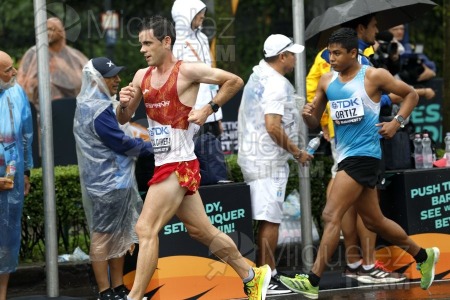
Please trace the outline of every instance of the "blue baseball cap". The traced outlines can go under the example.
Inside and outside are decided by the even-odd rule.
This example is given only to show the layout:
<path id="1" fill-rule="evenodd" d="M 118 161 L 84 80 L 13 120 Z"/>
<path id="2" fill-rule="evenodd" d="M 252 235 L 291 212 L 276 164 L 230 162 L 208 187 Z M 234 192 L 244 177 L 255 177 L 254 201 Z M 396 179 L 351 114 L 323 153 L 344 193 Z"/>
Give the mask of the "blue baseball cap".
<path id="1" fill-rule="evenodd" d="M 94 67 L 102 76 L 102 77 L 107 78 L 116 76 L 119 72 L 125 68 L 124 66 L 116 66 L 112 61 L 112 60 L 106 57 L 98 57 L 92 59 L 92 63 Z"/>

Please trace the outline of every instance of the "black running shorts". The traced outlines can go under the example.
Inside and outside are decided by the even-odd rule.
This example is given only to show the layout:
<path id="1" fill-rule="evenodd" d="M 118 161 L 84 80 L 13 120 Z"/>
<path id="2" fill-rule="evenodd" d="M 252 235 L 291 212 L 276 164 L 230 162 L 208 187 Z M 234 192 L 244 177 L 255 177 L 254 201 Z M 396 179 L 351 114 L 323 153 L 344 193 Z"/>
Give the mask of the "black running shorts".
<path id="1" fill-rule="evenodd" d="M 356 156 L 354 157 L 348 157 L 341 161 L 338 165 L 338 171 L 344 171 L 357 182 L 363 186 L 373 188 L 383 180 L 383 172 L 381 168 L 381 160 L 373 157 L 361 156 Z"/>

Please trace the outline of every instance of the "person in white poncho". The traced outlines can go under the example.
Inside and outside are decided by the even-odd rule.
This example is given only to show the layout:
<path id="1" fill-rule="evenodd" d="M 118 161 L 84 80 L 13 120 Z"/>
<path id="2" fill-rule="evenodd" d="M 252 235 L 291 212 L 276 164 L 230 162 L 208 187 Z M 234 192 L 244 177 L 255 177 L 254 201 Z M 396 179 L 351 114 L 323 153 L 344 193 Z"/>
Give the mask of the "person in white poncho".
<path id="1" fill-rule="evenodd" d="M 172 51 L 175 57 L 186 62 L 201 62 L 212 66 L 212 60 L 208 37 L 201 31 L 207 9 L 205 3 L 199 0 L 176 0 L 173 5 L 171 11 L 172 17 L 175 23 L 176 39 Z M 201 129 L 202 133 L 209 132 L 215 136 L 219 137 L 223 131 L 221 121 L 223 116 L 221 107 L 210 115 Z M 199 87 L 195 108 L 199 109 L 209 103 L 217 93 L 219 86 L 215 84 L 211 84 L 201 83 Z"/>

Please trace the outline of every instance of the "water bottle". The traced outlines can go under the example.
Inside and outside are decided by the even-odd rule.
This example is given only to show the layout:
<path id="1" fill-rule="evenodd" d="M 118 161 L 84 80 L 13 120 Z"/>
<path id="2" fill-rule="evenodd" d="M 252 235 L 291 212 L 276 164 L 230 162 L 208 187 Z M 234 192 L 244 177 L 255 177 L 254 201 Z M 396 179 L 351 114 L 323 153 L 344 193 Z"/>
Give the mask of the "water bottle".
<path id="1" fill-rule="evenodd" d="M 422 147 L 423 164 L 423 168 L 432 168 L 433 166 L 433 155 L 431 147 L 431 141 L 427 132 L 423 134 L 422 144 L 423 148 Z"/>
<path id="2" fill-rule="evenodd" d="M 446 166 L 449 167 L 450 167 L 450 132 L 447 132 L 444 140 L 445 144 L 445 148 Z"/>
<path id="3" fill-rule="evenodd" d="M 14 181 L 14 179 L 16 171 L 16 159 L 15 154 L 13 154 L 11 155 L 11 159 L 8 163 L 6 167 L 6 175 L 5 177 Z"/>
<path id="4" fill-rule="evenodd" d="M 307 146 L 306 150 L 308 154 L 313 155 L 320 145 L 320 141 L 322 136 L 323 136 L 323 131 L 320 131 L 320 132 L 317 136 L 310 140 L 310 141 Z"/>
<path id="5" fill-rule="evenodd" d="M 414 152 L 415 168 L 417 169 L 421 169 L 423 168 L 423 164 L 422 147 L 423 149 L 421 135 L 419 134 L 415 134 L 415 137 L 413 142 L 414 146 Z"/>

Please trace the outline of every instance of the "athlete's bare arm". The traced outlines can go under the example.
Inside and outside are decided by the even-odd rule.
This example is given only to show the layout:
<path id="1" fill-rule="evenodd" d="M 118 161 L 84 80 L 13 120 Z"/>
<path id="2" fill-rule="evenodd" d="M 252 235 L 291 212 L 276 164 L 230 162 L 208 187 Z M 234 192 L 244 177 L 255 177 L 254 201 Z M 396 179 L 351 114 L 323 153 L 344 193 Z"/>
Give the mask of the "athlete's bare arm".
<path id="1" fill-rule="evenodd" d="M 392 93 L 397 95 L 403 99 L 402 104 L 398 113 L 400 115 L 404 118 L 408 117 L 418 102 L 418 95 L 414 88 L 402 81 L 394 78 L 387 70 L 380 68 L 368 68 L 366 72 L 365 88 L 369 97 L 376 97 L 383 91 L 387 93 Z M 383 122 L 376 125 L 380 127 L 379 133 L 386 138 L 392 138 L 400 126 L 400 123 L 393 119 L 391 122 Z"/>
<path id="2" fill-rule="evenodd" d="M 306 103 L 304 107 L 302 112 L 302 116 L 304 120 L 308 127 L 312 129 L 316 128 L 320 125 L 320 121 L 323 113 L 326 107 L 328 100 L 325 92 L 332 75 L 332 72 L 330 72 L 325 74 L 320 78 L 314 99 L 311 103 Z"/>
<path id="3" fill-rule="evenodd" d="M 141 83 L 146 72 L 148 68 L 137 70 L 132 82 L 129 85 L 122 88 L 119 93 L 120 99 L 120 104 L 117 108 L 116 115 L 118 120 L 120 124 L 124 124 L 129 121 L 134 114 L 142 98 Z"/>
<path id="4" fill-rule="evenodd" d="M 234 96 L 242 87 L 244 83 L 242 79 L 236 75 L 220 69 L 212 68 L 205 64 L 197 63 L 183 63 L 180 67 L 180 71 L 178 79 L 178 92 L 180 100 L 182 103 L 188 106 L 194 106 L 197 95 L 197 91 L 194 86 L 200 83 L 216 84 L 220 86 L 219 93 L 211 100 L 220 106 L 222 106 Z M 188 119 L 191 122 L 201 125 L 205 122 L 207 117 L 213 112 L 210 105 L 207 105 L 202 108 L 197 110 L 192 110 Z"/>

